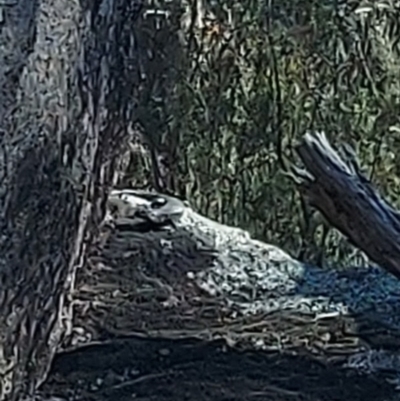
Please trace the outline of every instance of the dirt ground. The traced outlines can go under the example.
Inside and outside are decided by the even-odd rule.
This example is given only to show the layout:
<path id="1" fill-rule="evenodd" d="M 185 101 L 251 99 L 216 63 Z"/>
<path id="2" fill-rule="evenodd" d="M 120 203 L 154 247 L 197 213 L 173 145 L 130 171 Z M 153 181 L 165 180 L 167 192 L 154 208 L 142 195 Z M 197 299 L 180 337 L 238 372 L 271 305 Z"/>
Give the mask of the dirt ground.
<path id="1" fill-rule="evenodd" d="M 278 353 L 252 352 L 229 349 L 222 342 L 216 341 L 211 343 L 195 340 L 170 340 L 135 338 L 112 340 L 107 344 L 91 345 L 75 351 L 59 355 L 55 360 L 50 378 L 42 389 L 44 393 L 72 400 L 121 401 L 133 400 L 148 401 L 232 401 L 257 400 L 290 401 L 294 400 L 325 401 L 387 401 L 396 399 L 397 395 L 392 385 L 379 376 L 364 376 L 334 365 L 326 365 L 304 356 L 284 355 Z"/>

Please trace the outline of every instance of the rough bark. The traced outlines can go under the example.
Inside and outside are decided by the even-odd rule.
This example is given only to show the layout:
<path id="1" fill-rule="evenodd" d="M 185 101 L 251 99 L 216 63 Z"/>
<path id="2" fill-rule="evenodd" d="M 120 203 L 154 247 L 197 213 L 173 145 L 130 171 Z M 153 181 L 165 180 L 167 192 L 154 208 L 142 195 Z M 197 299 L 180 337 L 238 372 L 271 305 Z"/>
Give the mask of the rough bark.
<path id="1" fill-rule="evenodd" d="M 127 137 L 133 110 L 132 89 L 136 83 L 136 58 L 133 34 L 133 22 L 141 4 L 131 0 L 102 1 L 56 0 L 16 0 L 5 5 L 0 4 L 4 19 L 0 35 L 1 56 L 0 63 L 0 121 L 2 132 L 0 139 L 0 279 L 0 400 L 15 400 L 24 394 L 30 395 L 45 378 L 61 337 L 67 335 L 71 319 L 71 309 L 68 295 L 74 283 L 74 270 L 84 262 L 86 249 L 104 214 L 105 197 L 111 183 L 118 152 Z"/>
<path id="2" fill-rule="evenodd" d="M 400 214 L 381 197 L 359 168 L 353 151 L 345 144 L 342 150 L 344 157 L 340 156 L 329 144 L 324 134 L 311 135 L 307 134 L 296 150 L 305 166 L 305 170 L 293 167 L 293 177 L 303 195 L 307 198 L 311 205 L 320 211 L 331 225 L 347 236 L 354 245 L 366 253 L 369 258 L 398 278 L 400 278 Z"/>

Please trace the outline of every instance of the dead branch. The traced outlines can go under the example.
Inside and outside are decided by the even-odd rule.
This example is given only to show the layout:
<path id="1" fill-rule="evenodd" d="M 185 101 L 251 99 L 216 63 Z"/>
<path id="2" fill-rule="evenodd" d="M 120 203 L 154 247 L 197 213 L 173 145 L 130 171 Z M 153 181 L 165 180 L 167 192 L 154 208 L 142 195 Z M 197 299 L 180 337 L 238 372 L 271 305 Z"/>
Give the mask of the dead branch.
<path id="1" fill-rule="evenodd" d="M 296 149 L 306 169 L 292 168 L 293 178 L 301 193 L 307 198 L 311 205 L 320 211 L 329 223 L 349 238 L 352 243 L 366 253 L 369 258 L 400 279 L 400 214 L 384 200 L 360 170 L 355 160 L 353 151 L 345 144 L 342 150 L 345 158 L 342 158 L 329 144 L 324 133 L 313 135 L 307 134 Z"/>

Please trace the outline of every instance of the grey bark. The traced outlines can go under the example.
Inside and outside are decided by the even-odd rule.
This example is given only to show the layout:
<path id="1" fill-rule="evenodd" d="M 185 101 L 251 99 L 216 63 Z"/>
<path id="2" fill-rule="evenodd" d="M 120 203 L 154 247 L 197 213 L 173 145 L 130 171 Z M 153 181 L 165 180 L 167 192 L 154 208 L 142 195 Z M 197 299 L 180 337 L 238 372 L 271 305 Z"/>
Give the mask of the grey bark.
<path id="1" fill-rule="evenodd" d="M 133 31 L 134 18 L 139 8 L 138 1 L 122 0 L 96 2 L 72 0 L 46 0 L 36 1 L 16 0 L 9 4 L 0 3 L 3 18 L 0 34 L 1 57 L 0 62 L 0 126 L 2 130 L 0 141 L 0 283 L 0 400 L 15 400 L 24 395 L 31 395 L 46 377 L 50 364 L 62 337 L 68 335 L 71 319 L 71 308 L 68 303 L 76 269 L 84 262 L 87 247 L 103 217 L 105 200 L 109 186 L 115 178 L 113 174 L 120 150 L 129 135 L 129 124 L 133 110 L 132 89 L 136 84 L 136 59 Z"/>
<path id="2" fill-rule="evenodd" d="M 319 210 L 331 225 L 340 231 L 357 247 L 366 253 L 369 258 L 398 278 L 400 278 L 400 214 L 382 198 L 370 182 L 360 170 L 353 150 L 347 145 L 342 146 L 342 157 L 331 147 L 324 134 L 311 135 L 307 134 L 298 147 L 298 153 L 306 169 L 293 168 L 293 177 L 299 189 L 313 207 Z"/>

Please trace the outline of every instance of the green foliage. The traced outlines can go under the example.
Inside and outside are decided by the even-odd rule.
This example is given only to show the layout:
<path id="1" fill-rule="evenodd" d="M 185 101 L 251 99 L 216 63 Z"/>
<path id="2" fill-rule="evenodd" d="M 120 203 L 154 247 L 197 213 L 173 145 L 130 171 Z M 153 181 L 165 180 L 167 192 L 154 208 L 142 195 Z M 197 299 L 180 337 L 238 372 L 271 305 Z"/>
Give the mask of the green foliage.
<path id="1" fill-rule="evenodd" d="M 297 161 L 292 145 L 308 130 L 324 130 L 335 145 L 345 141 L 355 147 L 360 163 L 390 201 L 399 207 L 398 195 L 400 188 L 400 163 L 395 156 L 400 148 L 400 125 L 398 112 L 400 103 L 400 1 L 283 0 L 268 6 L 268 2 L 221 0 L 207 7 L 204 27 L 191 23 L 182 28 L 185 16 L 195 16 L 189 6 L 174 9 L 174 22 L 165 22 L 163 29 L 169 30 L 170 48 L 176 49 L 157 66 L 168 65 L 167 88 L 159 105 L 141 104 L 148 125 L 153 124 L 150 134 L 156 137 L 158 149 L 168 153 L 173 184 L 169 188 L 189 200 L 200 211 L 221 222 L 245 228 L 258 238 L 276 244 L 295 255 L 313 261 L 322 253 L 327 262 L 361 263 L 364 259 L 340 234 L 331 229 L 325 239 L 321 219 L 302 205 L 293 185 L 283 174 L 287 163 Z M 153 42 L 158 52 L 165 52 L 165 47 Z M 167 1 L 162 7 L 171 7 Z"/>

